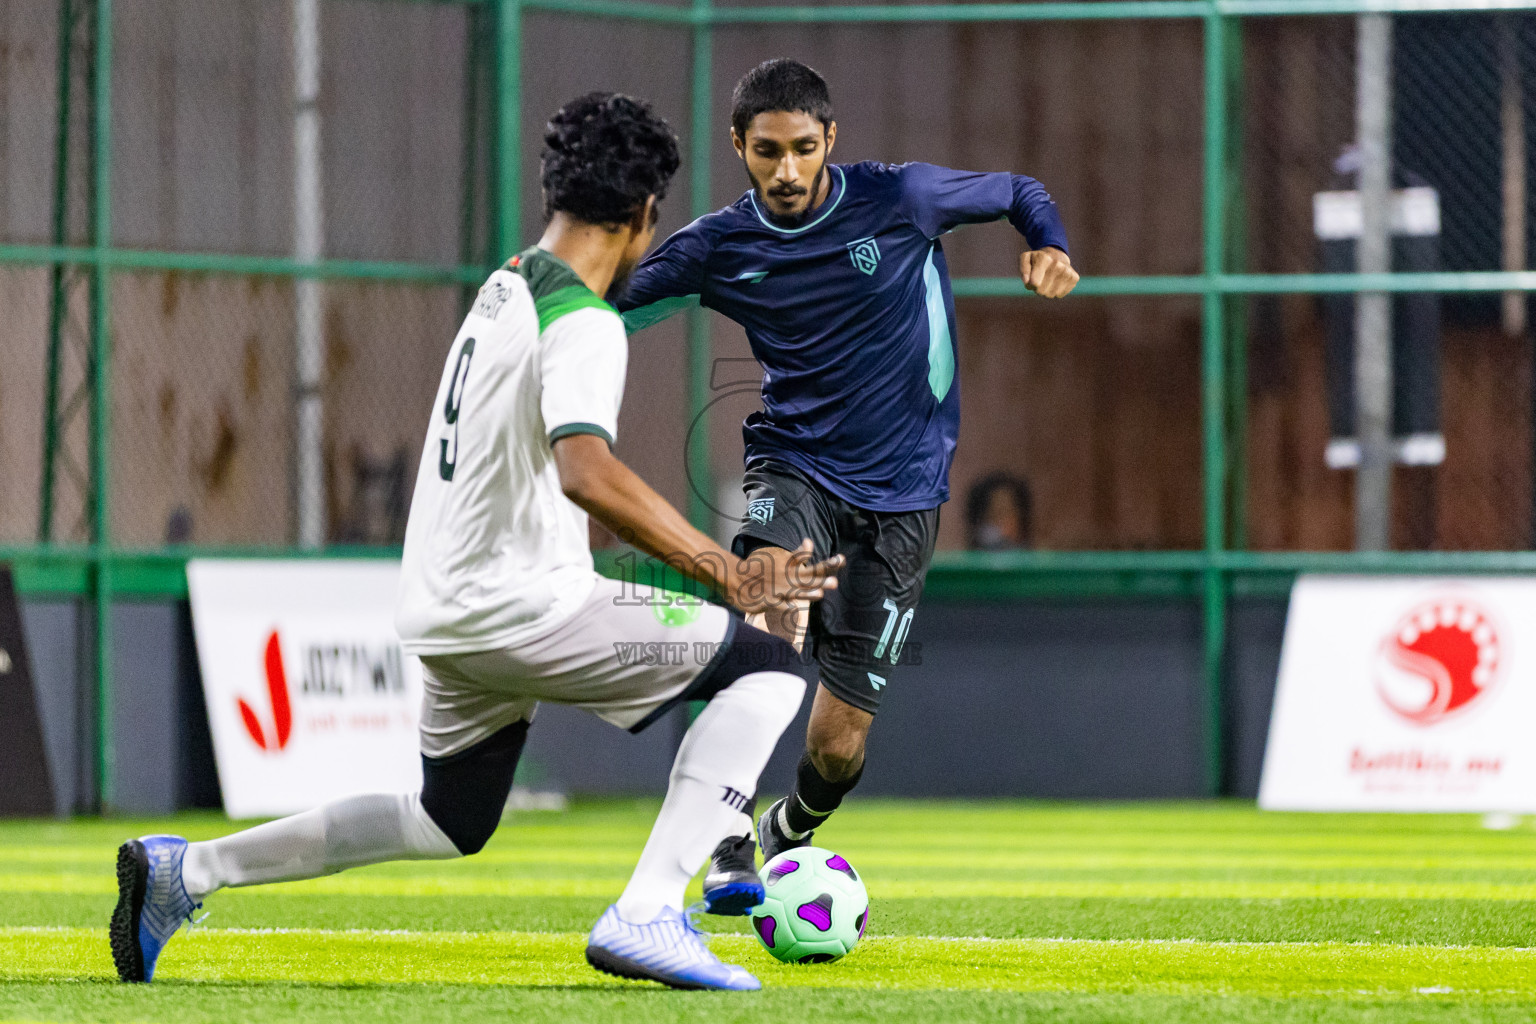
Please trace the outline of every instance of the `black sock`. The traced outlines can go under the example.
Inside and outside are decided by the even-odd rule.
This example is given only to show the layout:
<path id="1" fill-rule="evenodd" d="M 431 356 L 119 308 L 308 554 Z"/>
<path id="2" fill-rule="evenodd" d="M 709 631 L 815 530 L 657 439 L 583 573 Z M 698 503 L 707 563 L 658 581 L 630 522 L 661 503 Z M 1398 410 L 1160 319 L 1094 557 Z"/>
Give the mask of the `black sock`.
<path id="1" fill-rule="evenodd" d="M 423 785 L 420 798 L 423 810 L 465 856 L 482 849 L 500 823 L 529 729 L 529 721 L 518 721 L 464 751 L 441 759 L 422 755 Z"/>
<path id="2" fill-rule="evenodd" d="M 862 775 L 863 765 L 848 779 L 838 782 L 827 781 L 816 769 L 810 757 L 807 753 L 798 764 L 796 784 L 785 802 L 785 817 L 789 830 L 798 833 L 810 832 L 820 825 L 840 804 L 845 795 L 855 787 Z"/>

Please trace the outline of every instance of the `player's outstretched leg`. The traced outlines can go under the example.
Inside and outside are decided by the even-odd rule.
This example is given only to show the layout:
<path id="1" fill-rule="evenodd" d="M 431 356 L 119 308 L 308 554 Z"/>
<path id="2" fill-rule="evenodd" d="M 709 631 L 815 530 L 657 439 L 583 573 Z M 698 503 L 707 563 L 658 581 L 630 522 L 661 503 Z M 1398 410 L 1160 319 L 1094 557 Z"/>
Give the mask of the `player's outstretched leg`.
<path id="1" fill-rule="evenodd" d="M 480 851 L 500 820 L 528 730 L 528 721 L 516 721 L 461 752 L 443 758 L 423 757 L 424 787 L 420 794 L 369 794 L 340 799 L 314 809 L 207 842 L 189 843 L 179 836 L 148 836 L 122 844 L 118 854 L 119 898 L 108 934 L 121 981 L 149 982 L 164 946 L 205 897 L 223 888 L 311 878 L 362 865 L 398 860 L 450 859 Z"/>
<path id="2" fill-rule="evenodd" d="M 419 794 L 378 794 L 345 798 L 315 809 L 208 842 L 190 843 L 178 836 L 148 836 L 125 843 L 119 850 L 117 865 L 119 899 L 108 929 L 113 956 L 122 982 L 151 981 L 157 961 L 167 942 L 207 895 L 225 887 L 312 878 L 356 866 L 392 860 L 453 858 L 462 853 L 424 811 Z"/>
<path id="3" fill-rule="evenodd" d="M 742 827 L 726 835 L 711 854 L 708 870 L 703 882 L 703 897 L 707 913 L 724 916 L 744 916 L 762 901 L 764 893 L 756 862 L 757 845 L 753 838 L 757 799 L 755 792 L 742 803 L 743 819 Z M 794 607 L 772 615 L 760 614 L 749 617 L 747 621 L 754 631 L 751 635 L 758 645 L 775 646 L 775 642 L 763 633 L 783 641 L 789 648 L 778 647 L 776 654 L 786 658 L 799 654 L 803 646 L 805 626 L 808 619 L 808 602 L 799 602 Z M 787 559 L 790 553 L 782 549 L 773 549 L 779 555 Z"/>
<path id="4" fill-rule="evenodd" d="M 741 676 L 714 697 L 687 732 L 672 769 L 668 793 L 634 874 L 618 902 L 599 919 L 590 936 L 585 956 L 594 968 L 623 977 L 656 980 L 673 987 L 748 990 L 760 988 L 758 981 L 740 967 L 720 963 L 681 911 L 686 885 L 724 835 L 735 835 L 743 820 L 742 808 L 778 740 L 798 709 L 805 688 L 802 679 L 782 671 L 762 671 Z"/>
<path id="5" fill-rule="evenodd" d="M 766 861 L 786 850 L 809 845 L 814 831 L 836 810 L 863 775 L 865 741 L 874 716 L 839 699 L 823 685 L 818 687 L 807 730 L 807 750 L 798 765 L 795 784 L 790 794 L 771 805 L 758 820 L 758 838 Z"/>

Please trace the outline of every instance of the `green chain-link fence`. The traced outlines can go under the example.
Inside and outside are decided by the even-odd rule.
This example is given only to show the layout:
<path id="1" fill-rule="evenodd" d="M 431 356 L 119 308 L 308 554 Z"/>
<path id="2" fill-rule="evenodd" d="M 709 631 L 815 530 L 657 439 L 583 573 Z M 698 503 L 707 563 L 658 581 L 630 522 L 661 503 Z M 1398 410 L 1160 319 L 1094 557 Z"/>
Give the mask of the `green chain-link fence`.
<path id="1" fill-rule="evenodd" d="M 184 558 L 201 550 L 301 554 L 306 507 L 321 525 L 319 551 L 388 555 L 399 542 L 429 398 L 470 289 L 536 228 L 538 137 L 547 112 L 580 90 L 611 87 L 650 97 L 684 136 L 686 164 L 664 209 L 664 231 L 733 199 L 745 185 L 724 133 L 730 84 L 756 61 L 789 52 L 824 71 L 839 105 L 839 159 L 924 160 L 1037 175 L 1059 200 L 1084 278 L 1075 297 L 1055 305 L 1028 298 L 1012 273 L 1019 241 L 1001 225 L 962 231 L 945 242 L 956 277 L 965 421 L 931 598 L 1077 594 L 1167 596 L 1202 602 L 1215 785 L 1226 607 L 1232 593 L 1279 592 L 1296 571 L 1525 571 L 1533 568 L 1532 363 L 1526 312 L 1531 113 L 1536 107 L 1536 0 L 1180 0 L 859 6 L 628 3 L 605 0 L 318 0 L 317 29 L 319 250 L 306 252 L 294 225 L 305 198 L 297 0 L 0 0 L 0 512 L 0 558 L 15 562 L 24 589 L 90 599 L 102 652 L 113 597 L 180 597 Z M 738 329 L 702 314 L 636 336 L 620 452 L 708 529 L 728 519 L 739 458 L 736 423 L 751 406 L 754 371 Z M 1338 460 L 1351 394 L 1333 328 L 1364 289 L 1439 297 L 1426 353 L 1397 377 L 1444 450 L 1395 471 L 1391 552 L 1353 552 L 1353 471 Z M 1392 13 L 1395 184 L 1433 191 L 1439 231 L 1389 277 L 1352 274 L 1345 250 L 1320 236 L 1319 194 L 1352 190 L 1359 13 Z M 1027 549 L 969 553 L 966 507 L 972 485 L 999 472 L 1028 484 L 1032 510 Z M 304 436 L 298 408 L 313 398 L 319 427 Z M 101 701 L 111 691 L 105 659 L 97 659 Z"/>

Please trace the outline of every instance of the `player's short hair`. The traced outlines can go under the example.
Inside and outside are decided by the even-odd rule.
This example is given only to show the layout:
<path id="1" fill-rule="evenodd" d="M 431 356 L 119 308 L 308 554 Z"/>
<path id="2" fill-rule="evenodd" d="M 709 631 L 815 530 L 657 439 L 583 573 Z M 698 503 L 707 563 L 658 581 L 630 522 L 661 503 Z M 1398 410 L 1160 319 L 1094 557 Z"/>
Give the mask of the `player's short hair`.
<path id="1" fill-rule="evenodd" d="M 553 115 L 546 126 L 540 166 L 546 219 L 559 211 L 584 222 L 608 226 L 626 224 L 644 207 L 647 197 L 654 195 L 659 203 L 664 198 L 671 179 L 680 165 L 677 137 L 666 121 L 654 113 L 648 102 L 622 94 L 595 91 L 571 101 Z"/>
<path id="2" fill-rule="evenodd" d="M 745 74 L 737 83 L 732 94 L 731 124 L 736 134 L 743 137 L 752 120 L 761 113 L 774 111 L 803 112 L 819 120 L 825 129 L 834 119 L 828 84 L 818 72 L 801 62 L 786 58 L 778 58 L 763 62 Z"/>

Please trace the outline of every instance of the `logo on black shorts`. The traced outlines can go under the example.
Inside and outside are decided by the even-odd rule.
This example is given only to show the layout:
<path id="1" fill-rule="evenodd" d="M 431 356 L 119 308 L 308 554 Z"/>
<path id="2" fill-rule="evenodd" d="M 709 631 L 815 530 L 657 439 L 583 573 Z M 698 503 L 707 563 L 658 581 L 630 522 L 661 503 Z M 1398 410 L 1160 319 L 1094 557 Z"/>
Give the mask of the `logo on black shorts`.
<path id="1" fill-rule="evenodd" d="M 765 524 L 771 521 L 774 515 L 775 498 L 769 497 L 756 499 L 749 501 L 747 510 L 749 518 L 756 523 Z"/>

